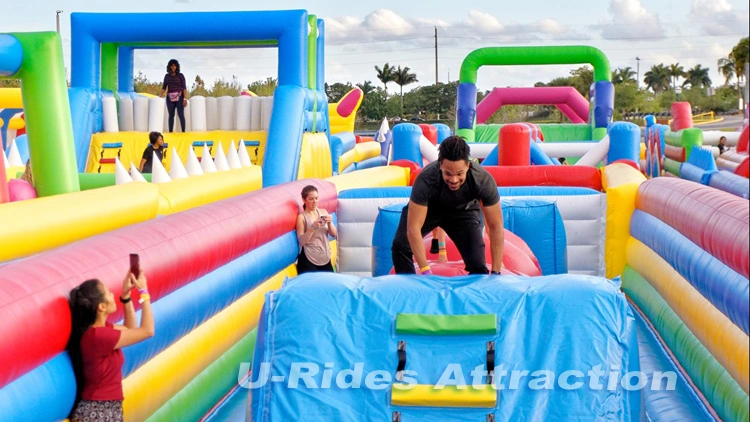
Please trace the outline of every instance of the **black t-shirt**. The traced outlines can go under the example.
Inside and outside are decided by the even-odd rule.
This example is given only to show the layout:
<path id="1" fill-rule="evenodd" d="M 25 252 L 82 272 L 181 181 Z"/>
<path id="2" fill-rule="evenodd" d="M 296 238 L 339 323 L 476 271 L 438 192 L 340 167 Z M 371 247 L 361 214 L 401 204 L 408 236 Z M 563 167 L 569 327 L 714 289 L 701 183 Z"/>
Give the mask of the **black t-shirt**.
<path id="1" fill-rule="evenodd" d="M 155 152 L 160 162 L 163 162 L 163 154 L 164 150 L 163 146 L 158 149 L 154 149 L 152 145 L 149 145 L 144 151 L 142 158 L 146 160 L 143 167 L 142 173 L 152 173 L 153 155 Z"/>
<path id="2" fill-rule="evenodd" d="M 497 188 L 497 184 L 492 176 L 483 168 L 475 163 L 471 163 L 465 181 L 457 191 L 452 191 L 444 181 L 437 160 L 427 166 L 420 172 L 415 181 L 411 193 L 410 200 L 419 205 L 428 206 L 429 209 L 443 213 L 455 214 L 467 211 L 479 212 L 480 208 L 479 201 L 486 207 L 497 204 L 500 199 Z"/>

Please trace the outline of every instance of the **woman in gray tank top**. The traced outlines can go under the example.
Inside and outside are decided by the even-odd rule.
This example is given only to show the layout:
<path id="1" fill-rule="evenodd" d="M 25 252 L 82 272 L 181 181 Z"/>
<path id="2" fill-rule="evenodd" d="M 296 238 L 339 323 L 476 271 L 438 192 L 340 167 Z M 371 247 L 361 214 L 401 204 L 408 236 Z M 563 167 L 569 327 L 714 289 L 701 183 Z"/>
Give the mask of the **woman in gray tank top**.
<path id="1" fill-rule="evenodd" d="M 303 212 L 298 215 L 296 225 L 296 230 L 301 251 L 298 257 L 297 264 L 298 274 L 309 272 L 333 272 L 331 261 L 331 252 L 328 235 L 337 237 L 337 231 L 331 217 L 326 210 L 318 207 L 319 192 L 315 186 L 309 185 L 302 190 L 301 194 L 303 201 Z"/>

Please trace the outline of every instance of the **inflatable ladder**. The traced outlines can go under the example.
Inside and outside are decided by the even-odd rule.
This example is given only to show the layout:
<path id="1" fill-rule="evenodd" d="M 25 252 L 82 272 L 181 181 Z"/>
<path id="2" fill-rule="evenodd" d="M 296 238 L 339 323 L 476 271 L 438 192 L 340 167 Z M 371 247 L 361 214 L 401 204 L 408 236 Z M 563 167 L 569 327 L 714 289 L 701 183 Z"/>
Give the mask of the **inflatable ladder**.
<path id="1" fill-rule="evenodd" d="M 398 340 L 397 347 L 398 362 L 395 379 L 402 383 L 394 383 L 391 388 L 391 405 L 407 407 L 470 408 L 494 408 L 497 403 L 497 390 L 493 387 L 495 363 L 495 341 L 486 341 L 486 349 L 482 352 L 486 354 L 486 383 L 481 385 L 441 386 L 418 384 L 404 388 L 403 379 L 407 364 L 407 340 Z M 396 336 L 490 336 L 494 338 L 497 333 L 497 316 L 493 314 L 462 315 L 398 314 L 396 318 Z M 392 422 L 402 422 L 400 411 L 392 411 Z M 487 413 L 485 422 L 495 422 L 494 413 Z"/>
<path id="2" fill-rule="evenodd" d="M 243 141 L 242 141 L 245 147 L 246 148 L 251 147 L 249 148 L 254 148 L 254 152 L 253 153 L 249 153 L 250 158 L 251 156 L 251 161 L 254 165 L 258 165 L 258 157 L 259 153 L 260 141 L 254 140 L 245 140 Z"/>
<path id="3" fill-rule="evenodd" d="M 122 146 L 123 146 L 122 142 L 116 142 L 114 143 L 103 143 L 99 161 L 98 162 L 99 165 L 97 169 L 97 173 L 101 173 L 102 167 L 104 165 L 115 165 L 115 158 L 120 158 L 121 154 Z M 105 153 L 116 150 L 116 155 L 109 157 L 105 158 Z"/>

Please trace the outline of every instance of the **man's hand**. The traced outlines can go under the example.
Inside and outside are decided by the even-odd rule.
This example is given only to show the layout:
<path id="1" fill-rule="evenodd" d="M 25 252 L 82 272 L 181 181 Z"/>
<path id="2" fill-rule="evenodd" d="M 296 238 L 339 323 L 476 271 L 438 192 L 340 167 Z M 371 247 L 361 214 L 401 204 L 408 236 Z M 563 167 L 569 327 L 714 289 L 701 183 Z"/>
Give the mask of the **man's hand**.
<path id="1" fill-rule="evenodd" d="M 482 208 L 485 221 L 489 234 L 492 259 L 492 271 L 499 273 L 502 265 L 504 242 L 504 232 L 501 205 L 499 201 L 497 204 L 485 207 Z"/>
<path id="2" fill-rule="evenodd" d="M 415 260 L 421 269 L 428 265 L 421 231 L 425 221 L 428 209 L 427 206 L 420 205 L 410 201 L 408 206 L 407 227 L 407 237 Z"/>

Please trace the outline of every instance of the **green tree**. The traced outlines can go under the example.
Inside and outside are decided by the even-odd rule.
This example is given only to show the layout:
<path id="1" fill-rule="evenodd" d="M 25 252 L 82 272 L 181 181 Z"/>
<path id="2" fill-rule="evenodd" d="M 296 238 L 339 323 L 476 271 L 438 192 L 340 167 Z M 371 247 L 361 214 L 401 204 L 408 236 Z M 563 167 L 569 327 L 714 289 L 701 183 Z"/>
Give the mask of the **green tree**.
<path id="1" fill-rule="evenodd" d="M 161 91 L 161 82 L 153 82 L 148 79 L 143 73 L 139 71 L 137 75 L 135 75 L 134 80 L 134 91 L 138 93 L 146 93 L 154 95 L 159 95 Z"/>
<path id="2" fill-rule="evenodd" d="M 331 85 L 325 83 L 325 90 L 329 103 L 335 103 L 339 101 L 343 96 L 355 87 L 349 82 L 345 83 L 335 83 Z"/>
<path id="3" fill-rule="evenodd" d="M 750 54 L 750 45 L 747 37 L 743 37 L 738 43 L 732 50 L 728 56 L 734 61 L 735 65 L 735 73 L 738 77 L 741 76 L 749 76 L 745 74 L 745 64 L 748 63 Z"/>
<path id="4" fill-rule="evenodd" d="M 278 79 L 271 77 L 267 77 L 266 80 L 259 80 L 247 85 L 247 89 L 252 92 L 259 96 L 265 97 L 272 96 L 275 90 L 278 85 Z"/>
<path id="5" fill-rule="evenodd" d="M 669 88 L 670 84 L 670 80 L 669 69 L 662 64 L 651 66 L 651 69 L 644 74 L 644 82 L 648 88 L 650 88 L 654 93 L 658 95 L 665 90 Z"/>
<path id="6" fill-rule="evenodd" d="M 201 96 L 209 96 L 209 93 L 205 86 L 204 80 L 198 75 L 196 75 L 195 79 L 190 91 L 190 97 L 198 95 Z"/>
<path id="7" fill-rule="evenodd" d="M 364 96 L 366 96 L 372 92 L 373 92 L 377 89 L 376 88 L 369 80 L 367 80 L 362 83 L 359 83 L 355 85 L 362 90 Z"/>
<path id="8" fill-rule="evenodd" d="M 683 83 L 683 87 L 689 85 L 692 87 L 702 88 L 705 87 L 710 87 L 712 82 L 709 76 L 709 68 L 703 68 L 699 63 L 696 66 L 690 69 L 686 73 L 685 80 Z"/>
<path id="9" fill-rule="evenodd" d="M 729 85 L 730 81 L 734 78 L 735 74 L 736 64 L 731 57 L 726 57 L 724 58 L 720 58 L 717 62 L 717 66 L 720 73 L 725 79 L 724 86 Z"/>
<path id="10" fill-rule="evenodd" d="M 618 84 L 615 90 L 615 101 L 614 105 L 615 109 L 615 119 L 621 119 L 628 113 L 638 110 L 644 106 L 646 99 L 646 93 L 638 89 L 635 81 L 629 81 Z"/>
<path id="11" fill-rule="evenodd" d="M 233 75 L 231 81 L 226 81 L 223 77 L 214 81 L 213 87 L 209 90 L 210 95 L 214 97 L 229 96 L 235 97 L 240 95 L 242 87 L 236 76 Z"/>
<path id="12" fill-rule="evenodd" d="M 636 77 L 636 72 L 630 67 L 621 68 L 615 69 L 612 73 L 612 80 L 613 84 L 617 85 L 628 82 L 636 82 L 635 75 Z"/>
<path id="13" fill-rule="evenodd" d="M 412 70 L 408 67 L 403 67 L 399 66 L 394 73 L 393 81 L 400 87 L 400 93 L 401 115 L 403 115 L 403 86 L 411 84 L 419 81 L 418 80 L 416 74 L 409 72 Z"/>
<path id="14" fill-rule="evenodd" d="M 672 89 L 676 89 L 677 79 L 680 78 L 685 78 L 686 74 L 683 67 L 679 63 L 675 63 L 668 66 L 668 74 L 671 79 L 672 83 Z"/>
<path id="15" fill-rule="evenodd" d="M 383 83 L 384 87 L 384 91 L 386 98 L 388 97 L 387 84 L 389 82 L 393 82 L 394 78 L 395 68 L 392 67 L 386 62 L 381 70 L 376 64 L 375 69 L 377 73 L 377 78 Z"/>
<path id="16" fill-rule="evenodd" d="M 379 121 L 387 116 L 386 107 L 386 98 L 383 88 L 377 87 L 364 96 L 357 116 L 363 121 Z"/>
<path id="17" fill-rule="evenodd" d="M 583 66 L 578 68 L 571 71 L 572 81 L 573 82 L 572 86 L 576 88 L 584 97 L 588 99 L 589 97 L 590 88 L 594 81 L 593 69 L 588 66 Z"/>

